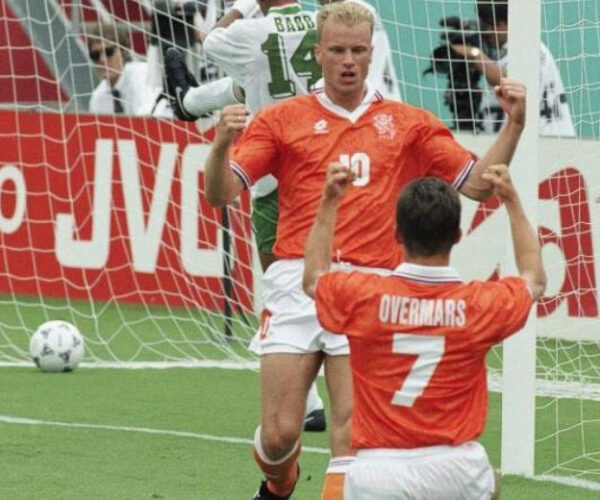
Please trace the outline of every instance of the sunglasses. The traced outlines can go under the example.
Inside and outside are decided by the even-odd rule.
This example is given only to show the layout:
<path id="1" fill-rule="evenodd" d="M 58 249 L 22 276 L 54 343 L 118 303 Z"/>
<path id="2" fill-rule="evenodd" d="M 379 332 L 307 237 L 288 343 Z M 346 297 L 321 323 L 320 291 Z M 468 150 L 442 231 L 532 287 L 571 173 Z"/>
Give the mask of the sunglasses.
<path id="1" fill-rule="evenodd" d="M 107 58 L 112 57 L 115 53 L 118 47 L 114 46 L 109 46 L 111 47 L 105 47 L 104 49 L 100 50 L 94 50 L 89 52 L 90 57 L 94 62 L 98 62 L 102 54 L 104 54 L 105 58 Z"/>

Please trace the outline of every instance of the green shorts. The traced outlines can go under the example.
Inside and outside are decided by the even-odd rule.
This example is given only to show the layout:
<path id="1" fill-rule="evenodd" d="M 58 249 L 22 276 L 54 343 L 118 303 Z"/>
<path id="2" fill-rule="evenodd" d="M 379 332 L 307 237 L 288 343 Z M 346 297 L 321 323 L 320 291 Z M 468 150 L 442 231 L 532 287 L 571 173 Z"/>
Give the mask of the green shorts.
<path id="1" fill-rule="evenodd" d="M 275 242 L 278 218 L 278 200 L 277 189 L 265 196 L 261 197 L 252 200 L 252 216 L 251 214 L 252 227 L 259 252 L 268 254 L 272 254 L 272 248 Z"/>

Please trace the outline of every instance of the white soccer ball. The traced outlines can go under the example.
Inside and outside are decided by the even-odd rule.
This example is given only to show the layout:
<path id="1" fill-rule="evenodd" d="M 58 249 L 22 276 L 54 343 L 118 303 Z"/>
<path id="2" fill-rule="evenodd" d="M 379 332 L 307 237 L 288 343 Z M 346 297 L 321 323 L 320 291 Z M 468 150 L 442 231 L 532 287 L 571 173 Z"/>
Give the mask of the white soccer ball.
<path id="1" fill-rule="evenodd" d="M 55 320 L 41 324 L 33 334 L 30 340 L 30 355 L 37 366 L 44 372 L 69 372 L 74 370 L 83 358 L 84 350 L 84 341 L 83 337 L 77 328 L 73 325 L 67 322 L 59 320 Z"/>

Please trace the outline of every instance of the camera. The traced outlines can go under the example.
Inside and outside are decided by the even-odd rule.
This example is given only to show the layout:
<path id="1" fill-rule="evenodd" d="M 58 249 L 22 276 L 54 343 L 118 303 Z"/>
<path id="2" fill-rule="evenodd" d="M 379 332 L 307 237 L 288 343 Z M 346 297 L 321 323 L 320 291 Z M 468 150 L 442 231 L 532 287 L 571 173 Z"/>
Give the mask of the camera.
<path id="1" fill-rule="evenodd" d="M 173 0 L 159 0 L 154 3 L 154 8 L 152 18 L 152 36 L 150 42 L 151 44 L 160 46 L 161 52 L 166 52 L 167 48 L 174 47 L 181 49 L 185 49 L 193 45 L 194 39 L 194 18 L 197 13 L 204 15 L 207 7 L 207 0 L 189 0 L 182 3 L 178 3 Z"/>
<path id="2" fill-rule="evenodd" d="M 432 64 L 423 74 L 433 73 L 446 74 L 448 81 L 448 87 L 444 95 L 444 102 L 449 108 L 454 117 L 454 129 L 463 130 L 476 130 L 476 118 L 482 98 L 482 93 L 479 83 L 482 75 L 475 65 L 470 62 L 451 48 L 451 44 L 462 44 L 481 48 L 481 40 L 479 24 L 476 20 L 464 20 L 458 17 L 448 17 L 440 20 L 439 24 L 443 29 L 441 36 L 441 44 L 434 49 L 430 59 Z"/>

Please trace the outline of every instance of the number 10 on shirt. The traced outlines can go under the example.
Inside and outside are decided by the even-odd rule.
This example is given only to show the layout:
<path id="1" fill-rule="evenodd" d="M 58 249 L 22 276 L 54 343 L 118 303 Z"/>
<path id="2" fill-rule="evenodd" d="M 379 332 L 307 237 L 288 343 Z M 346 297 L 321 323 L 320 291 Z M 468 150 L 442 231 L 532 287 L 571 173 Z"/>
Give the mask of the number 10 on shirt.
<path id="1" fill-rule="evenodd" d="M 354 173 L 356 177 L 353 183 L 354 186 L 359 187 L 364 187 L 369 183 L 370 177 L 370 157 L 365 153 L 359 152 L 351 155 L 347 154 L 340 154 L 339 163 L 345 167 L 350 169 Z"/>

